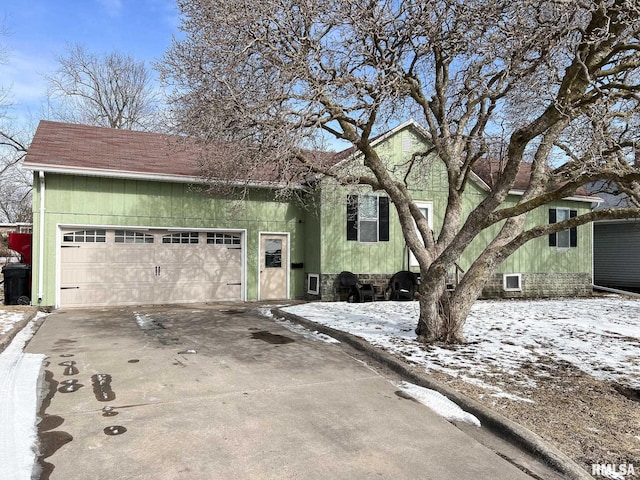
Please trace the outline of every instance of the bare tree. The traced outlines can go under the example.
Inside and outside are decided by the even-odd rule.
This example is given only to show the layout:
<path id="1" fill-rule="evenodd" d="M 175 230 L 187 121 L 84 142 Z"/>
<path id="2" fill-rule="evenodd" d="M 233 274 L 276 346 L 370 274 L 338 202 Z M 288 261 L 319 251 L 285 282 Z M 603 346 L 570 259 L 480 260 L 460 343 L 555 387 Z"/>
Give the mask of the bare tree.
<path id="1" fill-rule="evenodd" d="M 46 76 L 49 84 L 48 98 L 54 118 L 71 123 L 80 123 L 114 128 L 144 130 L 156 128 L 156 117 L 158 110 L 158 97 L 152 88 L 150 72 L 142 61 L 137 61 L 131 56 L 115 52 L 102 56 L 87 52 L 81 45 L 68 46 L 67 54 L 58 58 L 59 67 L 53 75 Z"/>
<path id="2" fill-rule="evenodd" d="M 232 139 L 235 145 L 247 145 L 242 156 L 275 165 L 298 165 L 331 177 L 344 184 L 363 184 L 386 192 L 395 204 L 406 241 L 420 265 L 422 280 L 419 290 L 420 316 L 417 332 L 425 341 L 463 342 L 462 325 L 489 277 L 504 259 L 531 239 L 601 219 L 640 216 L 637 207 L 594 211 L 552 224 L 526 227 L 527 213 L 554 200 L 569 197 L 589 181 L 611 183 L 632 198 L 638 199 L 640 172 L 633 164 L 633 151 L 639 146 L 640 8 L 638 0 L 549 1 L 529 0 L 332 0 L 321 2 L 306 0 L 225 1 L 179 0 L 185 37 L 174 41 L 161 66 L 164 80 L 174 87 L 172 102 L 180 130 L 212 142 Z M 415 154 L 404 175 L 394 174 L 371 144 L 374 137 L 398 119 L 412 115 L 430 133 L 430 148 Z M 428 161 L 441 161 L 448 175 L 448 202 L 441 231 L 432 232 L 413 200 L 405 179 Z M 362 154 L 362 170 L 347 172 L 330 168 L 304 150 L 313 140 L 329 136 L 348 141 Z M 498 232 L 475 260 L 453 293 L 445 290 L 445 276 L 471 242 L 489 228 Z M 463 197 L 475 169 L 490 168 L 493 180 L 489 193 L 467 216 L 463 212 Z M 525 161 L 528 180 L 526 189 L 515 205 L 505 202 Z"/>
<path id="3" fill-rule="evenodd" d="M 22 141 L 19 134 L 8 134 L 5 126 L 0 128 L 0 222 L 32 222 L 31 203 L 31 196 L 32 184 L 30 175 L 20 168 L 21 162 L 26 154 L 29 145 Z"/>
<path id="4" fill-rule="evenodd" d="M 8 114 L 11 106 L 10 93 L 7 88 L 0 86 L 0 222 L 30 222 L 32 217 L 31 208 L 31 177 L 21 168 L 21 162 L 27 152 L 28 142 L 24 139 L 26 136 L 23 131 L 18 130 Z M 4 45 L 0 45 L 0 64 L 6 64 L 8 60 L 8 50 Z M 0 38 L 6 34 L 3 21 L 0 25 Z"/>

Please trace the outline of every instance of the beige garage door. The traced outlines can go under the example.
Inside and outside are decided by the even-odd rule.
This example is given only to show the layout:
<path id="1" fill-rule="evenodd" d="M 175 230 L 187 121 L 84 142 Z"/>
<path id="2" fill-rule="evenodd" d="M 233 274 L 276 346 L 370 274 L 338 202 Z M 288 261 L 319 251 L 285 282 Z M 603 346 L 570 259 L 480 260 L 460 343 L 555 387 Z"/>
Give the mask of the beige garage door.
<path id="1" fill-rule="evenodd" d="M 195 231 L 175 232 L 156 230 L 76 229 L 63 230 L 60 256 L 60 307 L 184 303 L 242 299 L 242 249 L 241 234 L 233 232 L 199 232 Z"/>

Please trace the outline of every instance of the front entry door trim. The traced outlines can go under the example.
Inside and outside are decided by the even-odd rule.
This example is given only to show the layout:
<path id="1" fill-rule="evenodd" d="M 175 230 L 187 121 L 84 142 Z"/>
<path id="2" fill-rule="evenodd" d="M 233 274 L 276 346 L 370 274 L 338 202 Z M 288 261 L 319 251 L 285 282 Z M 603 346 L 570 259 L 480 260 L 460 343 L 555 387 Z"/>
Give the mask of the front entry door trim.
<path id="1" fill-rule="evenodd" d="M 259 232 L 259 238 L 258 247 L 259 251 L 258 260 L 258 299 L 263 300 L 276 299 L 285 300 L 289 300 L 290 282 L 290 232 Z M 281 294 L 274 294 L 274 290 L 269 291 L 265 291 L 263 283 L 271 272 L 267 271 L 271 268 L 280 266 L 284 271 L 284 278 L 278 288 Z M 278 256 L 272 252 L 265 251 L 265 243 L 270 241 L 274 243 L 281 240 L 284 247 Z M 268 263 L 272 266 L 268 268 L 264 263 Z"/>

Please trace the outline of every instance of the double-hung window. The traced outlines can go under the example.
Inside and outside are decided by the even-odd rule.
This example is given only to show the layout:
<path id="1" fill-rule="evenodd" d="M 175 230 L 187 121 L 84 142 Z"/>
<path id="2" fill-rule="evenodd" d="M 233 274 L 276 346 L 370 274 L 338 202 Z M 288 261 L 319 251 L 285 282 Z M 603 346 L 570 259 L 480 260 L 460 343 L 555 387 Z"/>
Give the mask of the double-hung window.
<path id="1" fill-rule="evenodd" d="M 389 241 L 389 200 L 387 197 L 370 195 L 348 195 L 347 202 L 347 240 L 352 241 L 357 241 L 365 243 L 373 243 L 385 241 Z"/>
<path id="2" fill-rule="evenodd" d="M 566 248 L 577 247 L 577 227 L 572 227 L 572 228 L 555 233 L 549 234 L 549 246 L 560 248 Z M 549 209 L 549 224 L 556 223 L 568 220 L 577 216 L 577 211 L 564 208 L 559 208 L 555 209 Z"/>

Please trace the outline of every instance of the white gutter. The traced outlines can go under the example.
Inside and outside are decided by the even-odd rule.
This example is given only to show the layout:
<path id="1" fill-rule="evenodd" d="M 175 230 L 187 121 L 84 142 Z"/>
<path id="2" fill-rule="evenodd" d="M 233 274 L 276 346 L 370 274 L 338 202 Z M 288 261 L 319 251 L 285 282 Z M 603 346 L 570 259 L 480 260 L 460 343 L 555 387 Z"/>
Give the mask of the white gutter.
<path id="1" fill-rule="evenodd" d="M 37 296 L 38 303 L 41 303 L 43 297 L 44 281 L 43 277 L 44 271 L 44 239 L 45 217 L 45 176 L 44 171 L 39 171 L 40 193 L 39 231 L 39 242 L 38 265 L 38 298 Z"/>
<path id="2" fill-rule="evenodd" d="M 629 296 L 631 297 L 640 298 L 640 294 L 637 293 L 619 289 L 606 287 L 593 284 L 592 287 L 594 289 L 607 292 L 612 293 Z"/>
<path id="3" fill-rule="evenodd" d="M 31 164 L 25 163 L 23 167 L 28 170 L 59 174 L 106 178 L 112 178 L 169 182 L 199 184 L 205 184 L 210 183 L 206 178 L 186 175 L 157 174 L 153 173 L 144 173 L 128 171 L 85 168 L 79 167 L 60 167 L 33 163 Z M 270 188 L 282 188 L 289 187 L 295 189 L 303 188 L 298 185 L 291 186 L 281 182 L 257 181 L 230 181 L 230 185 L 241 187 Z M 211 183 L 223 183 L 214 181 Z"/>
<path id="4" fill-rule="evenodd" d="M 579 202 L 598 203 L 598 204 L 603 202 L 602 198 L 595 196 L 569 196 L 571 197 L 566 197 L 558 200 L 572 201 Z M 511 189 L 508 193 L 509 195 L 520 196 L 524 195 L 525 191 L 523 190 Z"/>

